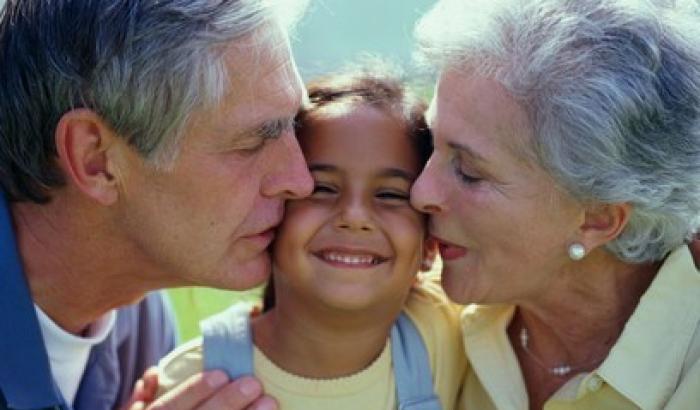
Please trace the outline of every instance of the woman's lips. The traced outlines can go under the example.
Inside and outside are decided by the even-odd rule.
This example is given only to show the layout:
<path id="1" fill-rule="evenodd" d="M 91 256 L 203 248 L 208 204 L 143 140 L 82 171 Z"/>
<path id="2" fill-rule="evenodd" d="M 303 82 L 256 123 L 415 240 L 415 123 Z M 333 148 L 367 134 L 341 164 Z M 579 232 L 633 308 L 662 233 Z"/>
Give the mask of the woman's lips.
<path id="1" fill-rule="evenodd" d="M 446 261 L 454 260 L 462 257 L 467 254 L 467 249 L 464 247 L 452 244 L 436 237 L 433 239 L 437 240 L 441 258 Z"/>

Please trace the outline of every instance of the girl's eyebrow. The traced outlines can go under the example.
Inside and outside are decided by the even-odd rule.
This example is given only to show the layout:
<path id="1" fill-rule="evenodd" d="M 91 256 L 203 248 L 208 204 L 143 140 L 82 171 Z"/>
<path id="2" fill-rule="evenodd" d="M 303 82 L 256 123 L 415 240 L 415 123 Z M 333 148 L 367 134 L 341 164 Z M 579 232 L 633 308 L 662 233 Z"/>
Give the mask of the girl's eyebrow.
<path id="1" fill-rule="evenodd" d="M 339 170 L 336 166 L 328 164 L 319 163 L 313 164 L 309 164 L 309 171 L 312 172 L 316 171 L 317 172 L 336 172 Z"/>
<path id="2" fill-rule="evenodd" d="M 387 168 L 382 170 L 379 174 L 380 177 L 387 178 L 400 178 L 405 180 L 411 183 L 416 179 L 417 176 L 402 169 L 396 168 Z"/>
<path id="3" fill-rule="evenodd" d="M 386 168 L 377 174 L 380 178 L 400 178 L 405 180 L 411 183 L 416 179 L 416 175 L 402 169 L 398 168 Z M 337 172 L 339 171 L 338 167 L 329 164 L 317 163 L 313 163 L 308 166 L 310 172 Z"/>

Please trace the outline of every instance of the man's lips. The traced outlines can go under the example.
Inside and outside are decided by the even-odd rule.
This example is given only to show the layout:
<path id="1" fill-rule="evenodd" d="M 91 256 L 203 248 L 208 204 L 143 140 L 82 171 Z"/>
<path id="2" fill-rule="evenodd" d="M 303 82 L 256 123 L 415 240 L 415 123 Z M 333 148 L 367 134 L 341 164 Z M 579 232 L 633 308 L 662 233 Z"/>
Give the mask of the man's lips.
<path id="1" fill-rule="evenodd" d="M 275 228 L 270 228 L 266 230 L 255 234 L 249 235 L 242 237 L 246 240 L 254 243 L 263 249 L 268 247 L 273 240 L 275 236 Z"/>
<path id="2" fill-rule="evenodd" d="M 312 252 L 315 257 L 332 266 L 344 268 L 366 268 L 373 267 L 387 261 L 389 258 L 377 254 L 368 250 L 340 248 L 327 248 Z"/>
<path id="3" fill-rule="evenodd" d="M 264 222 L 260 221 L 261 223 L 256 227 L 260 230 L 256 232 L 240 237 L 248 242 L 252 242 L 266 249 L 274 239 L 276 234 L 276 230 L 283 218 L 283 213 L 280 211 L 272 216 Z"/>
<path id="4" fill-rule="evenodd" d="M 433 237 L 438 243 L 441 258 L 445 261 L 455 260 L 464 256 L 467 254 L 467 248 L 457 245 L 451 243 L 433 235 Z"/>

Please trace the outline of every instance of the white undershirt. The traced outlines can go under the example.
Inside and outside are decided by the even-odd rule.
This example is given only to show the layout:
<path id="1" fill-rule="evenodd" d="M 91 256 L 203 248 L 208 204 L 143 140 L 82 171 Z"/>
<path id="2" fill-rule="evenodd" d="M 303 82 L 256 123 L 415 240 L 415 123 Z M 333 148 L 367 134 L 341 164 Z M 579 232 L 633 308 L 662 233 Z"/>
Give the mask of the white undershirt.
<path id="1" fill-rule="evenodd" d="M 84 337 L 71 334 L 61 328 L 35 304 L 35 308 L 38 318 L 45 345 L 49 358 L 52 375 L 62 395 L 68 405 L 72 406 L 92 347 L 104 341 L 114 326 L 117 311 L 110 311 L 89 326 Z"/>

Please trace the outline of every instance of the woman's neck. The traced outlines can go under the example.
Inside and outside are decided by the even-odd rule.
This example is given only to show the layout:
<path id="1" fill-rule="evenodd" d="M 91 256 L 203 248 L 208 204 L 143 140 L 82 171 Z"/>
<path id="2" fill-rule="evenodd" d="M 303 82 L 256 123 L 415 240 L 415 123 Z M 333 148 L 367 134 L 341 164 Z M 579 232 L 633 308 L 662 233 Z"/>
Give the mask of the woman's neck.
<path id="1" fill-rule="evenodd" d="M 303 301 L 295 301 L 293 295 L 289 297 L 278 297 L 275 307 L 252 321 L 255 345 L 273 362 L 282 369 L 298 376 L 317 379 L 328 379 L 352 375 L 368 367 L 383 352 L 390 334 L 390 330 L 402 306 L 391 309 L 367 309 L 367 311 L 345 311 L 327 306 L 310 304 Z"/>
<path id="2" fill-rule="evenodd" d="M 520 361 L 531 401 L 531 409 L 541 408 L 543 403 L 575 374 L 595 369 L 607 356 L 611 348 L 619 338 L 626 323 L 636 308 L 640 298 L 650 285 L 659 269 L 659 264 L 632 265 L 621 262 L 606 252 L 600 251 L 589 255 L 586 259 L 573 265 L 577 270 L 564 274 L 538 297 L 516 303 L 518 309 L 508 328 L 509 336 Z M 565 364 L 571 368 L 571 372 L 561 376 L 553 374 L 552 368 Z"/>

